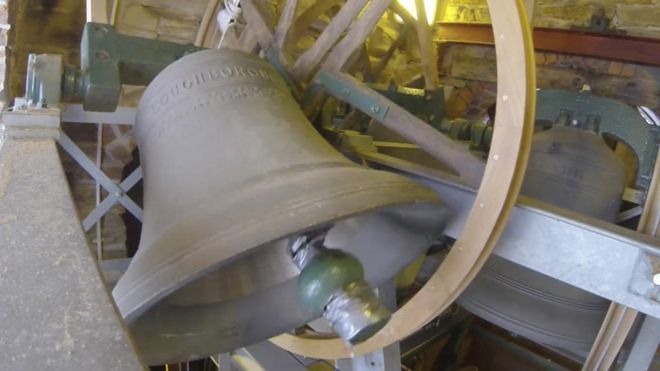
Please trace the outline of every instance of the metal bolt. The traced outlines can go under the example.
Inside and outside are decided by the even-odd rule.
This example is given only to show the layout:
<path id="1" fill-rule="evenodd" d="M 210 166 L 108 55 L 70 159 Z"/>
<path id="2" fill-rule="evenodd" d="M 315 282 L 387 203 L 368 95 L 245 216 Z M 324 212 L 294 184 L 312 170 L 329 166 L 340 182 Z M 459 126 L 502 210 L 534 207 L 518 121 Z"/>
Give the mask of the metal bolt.
<path id="1" fill-rule="evenodd" d="M 370 106 L 370 111 L 374 114 L 378 114 L 380 111 L 380 107 L 376 105 L 375 105 L 371 107 Z"/>
<path id="2" fill-rule="evenodd" d="M 660 286 L 660 273 L 655 273 L 657 274 L 654 274 L 653 278 L 653 282 L 656 286 Z"/>
<path id="3" fill-rule="evenodd" d="M 101 26 L 96 26 L 94 29 L 97 36 L 98 37 L 102 37 L 108 34 L 109 30 L 105 27 Z"/>
<path id="4" fill-rule="evenodd" d="M 342 88 L 342 94 L 346 96 L 350 96 L 351 93 L 349 89 L 348 88 L 344 88 L 343 90 Z"/>
<path id="5" fill-rule="evenodd" d="M 110 59 L 110 55 L 107 51 L 101 50 L 102 51 L 97 51 L 96 54 L 95 54 L 98 59 L 103 60 L 108 60 Z"/>

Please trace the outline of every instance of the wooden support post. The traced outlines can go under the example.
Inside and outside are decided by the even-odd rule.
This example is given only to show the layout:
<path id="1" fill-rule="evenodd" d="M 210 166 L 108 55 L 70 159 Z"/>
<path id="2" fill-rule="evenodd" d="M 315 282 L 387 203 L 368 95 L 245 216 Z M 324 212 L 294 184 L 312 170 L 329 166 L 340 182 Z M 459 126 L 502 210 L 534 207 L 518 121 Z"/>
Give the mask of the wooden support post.
<path id="1" fill-rule="evenodd" d="M 372 70 L 372 74 L 374 78 L 378 78 L 385 68 L 393 56 L 396 51 L 403 43 L 405 39 L 406 35 L 409 31 L 409 26 L 406 25 L 402 28 L 400 33 L 397 38 L 390 46 L 378 63 Z"/>
<path id="2" fill-rule="evenodd" d="M 613 302 L 610 307 L 590 352 L 583 366 L 583 370 L 594 371 L 599 370 L 609 370 L 621 348 L 635 321 L 638 311 L 617 303 Z M 652 181 L 648 192 L 643 212 L 638 225 L 637 231 L 656 237 L 660 237 L 660 154 L 659 152 L 654 169 Z"/>
<path id="3" fill-rule="evenodd" d="M 416 28 L 417 36 L 421 58 L 423 72 L 425 83 L 425 89 L 430 90 L 436 89 L 439 85 L 439 79 L 437 65 L 437 52 L 432 39 L 431 30 L 428 24 L 423 0 L 416 0 L 416 5 L 418 18 L 416 22 Z"/>
<path id="4" fill-rule="evenodd" d="M 86 22 L 109 23 L 108 11 L 107 6 L 106 0 L 86 0 Z"/>
<path id="5" fill-rule="evenodd" d="M 441 133 L 434 128 L 401 107 L 397 105 L 351 76 L 345 73 L 333 72 L 328 72 L 347 86 L 351 86 L 348 90 L 367 98 L 375 104 L 371 111 L 363 112 L 373 117 L 386 127 L 394 131 L 411 142 L 417 144 L 423 150 L 448 166 L 474 187 L 479 187 L 485 168 L 485 163 L 473 155 L 467 147 L 455 141 Z M 387 112 L 383 117 L 374 117 L 374 112 L 380 113 Z M 342 100 L 342 95 L 336 97 Z"/>
<path id="6" fill-rule="evenodd" d="M 247 28 L 254 32 L 254 34 L 261 48 L 265 50 L 271 46 L 273 39 L 273 33 L 271 28 L 266 20 L 262 10 L 254 0 L 242 0 L 242 7 L 244 16 L 247 23 Z"/>
<path id="7" fill-rule="evenodd" d="M 289 45 L 293 46 L 297 45 L 298 41 L 303 35 L 315 20 L 316 20 L 323 14 L 333 7 L 343 4 L 343 0 L 325 0 L 323 1 L 317 1 L 302 13 L 295 21 L 288 35 L 289 41 Z"/>
<path id="8" fill-rule="evenodd" d="M 196 36 L 194 42 L 194 46 L 202 46 L 207 34 L 208 34 L 210 25 L 212 21 L 215 21 L 215 16 L 219 0 L 210 0 L 207 5 L 205 12 L 202 19 Z M 212 29 L 216 29 L 213 26 Z"/>
<path id="9" fill-rule="evenodd" d="M 305 81 L 322 60 L 330 49 L 339 39 L 342 34 L 355 19 L 366 4 L 368 0 L 349 0 L 331 21 L 313 45 L 298 58 L 291 70 L 292 76 L 299 81 Z"/>
<path id="10" fill-rule="evenodd" d="M 287 40 L 288 33 L 292 26 L 298 4 L 298 0 L 287 0 L 279 20 L 277 26 L 274 38 L 274 46 L 280 53 L 284 51 L 285 44 Z"/>
<path id="11" fill-rule="evenodd" d="M 252 31 L 249 27 L 244 30 L 240 36 L 238 42 L 239 47 L 240 45 L 240 50 L 251 53 L 255 50 L 258 44 L 258 41 L 254 31 Z"/>
<path id="12" fill-rule="evenodd" d="M 393 0 L 372 0 L 370 4 L 363 14 L 352 26 L 345 37 L 337 44 L 322 66 L 322 70 L 337 71 L 341 70 L 350 56 L 363 44 L 368 36 L 389 6 Z"/>

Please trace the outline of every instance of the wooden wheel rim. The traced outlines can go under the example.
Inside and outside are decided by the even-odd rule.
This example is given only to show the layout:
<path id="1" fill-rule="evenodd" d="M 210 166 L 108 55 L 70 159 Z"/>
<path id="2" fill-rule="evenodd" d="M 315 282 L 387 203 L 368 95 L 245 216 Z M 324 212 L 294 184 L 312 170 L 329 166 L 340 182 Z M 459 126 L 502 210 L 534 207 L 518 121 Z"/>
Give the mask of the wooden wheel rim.
<path id="1" fill-rule="evenodd" d="M 522 0 L 487 0 L 494 34 L 497 60 L 498 89 L 496 126 L 483 179 L 462 233 L 444 261 L 420 291 L 394 314 L 387 326 L 369 340 L 357 346 L 352 351 L 340 338 L 318 339 L 285 333 L 271 339 L 273 343 L 286 350 L 309 358 L 328 359 L 347 358 L 372 352 L 392 344 L 413 333 L 448 307 L 470 283 L 484 264 L 501 234 L 518 194 L 527 163 L 532 134 L 535 106 L 535 70 L 534 53 L 529 25 Z"/>

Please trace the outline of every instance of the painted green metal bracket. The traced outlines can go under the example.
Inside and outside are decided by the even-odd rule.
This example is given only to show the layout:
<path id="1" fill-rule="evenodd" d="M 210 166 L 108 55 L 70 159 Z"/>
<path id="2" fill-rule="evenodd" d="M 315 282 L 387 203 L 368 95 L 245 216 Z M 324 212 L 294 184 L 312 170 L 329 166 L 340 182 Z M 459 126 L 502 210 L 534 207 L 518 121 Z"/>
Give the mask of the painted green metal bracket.
<path id="1" fill-rule="evenodd" d="M 367 95 L 360 91 L 352 88 L 336 78 L 331 74 L 321 71 L 318 75 L 316 82 L 324 89 L 333 95 L 340 97 L 344 101 L 352 105 L 363 112 L 367 113 L 375 119 L 383 122 L 389 111 L 389 106 L 378 104 L 380 103 L 372 99 Z"/>
<path id="2" fill-rule="evenodd" d="M 441 88 L 434 90 L 428 90 L 404 87 L 395 85 L 373 84 L 368 84 L 368 86 L 395 103 L 405 108 L 435 128 L 439 128 L 446 115 L 445 108 L 446 107 L 444 95 L 444 90 Z"/>
<path id="3" fill-rule="evenodd" d="M 115 110 L 118 104 L 122 84 L 141 85 L 146 85 L 161 71 L 168 65 L 183 56 L 202 49 L 189 44 L 188 45 L 119 34 L 110 25 L 89 22 L 85 25 L 81 43 L 81 71 L 66 69 L 64 81 L 64 96 L 70 98 L 78 96 L 82 98 L 84 110 L 110 112 Z"/>
<path id="4" fill-rule="evenodd" d="M 281 59 L 277 50 L 273 48 L 266 50 L 265 59 L 273 66 L 280 76 L 284 79 L 288 86 L 291 93 L 296 101 L 300 101 L 301 97 L 300 86 L 292 79 L 287 70 Z"/>

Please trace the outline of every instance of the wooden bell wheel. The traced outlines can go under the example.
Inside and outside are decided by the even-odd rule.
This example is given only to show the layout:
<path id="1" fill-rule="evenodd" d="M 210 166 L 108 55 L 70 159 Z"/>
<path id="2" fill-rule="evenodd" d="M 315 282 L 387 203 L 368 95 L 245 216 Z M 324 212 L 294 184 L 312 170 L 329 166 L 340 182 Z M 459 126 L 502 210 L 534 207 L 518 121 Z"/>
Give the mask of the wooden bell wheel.
<path id="1" fill-rule="evenodd" d="M 367 6 L 367 0 L 347 0 L 313 44 L 294 61 L 289 60 L 287 40 L 299 38 L 300 31 L 332 6 L 338 6 L 339 1 L 319 1 L 295 20 L 297 0 L 287 0 L 273 31 L 263 11 L 255 0 L 242 0 L 242 11 L 248 27 L 233 42 L 241 49 L 253 51 L 258 47 L 266 54 L 275 52 L 293 81 L 303 86 L 321 71 L 331 74 L 366 96 L 383 102 L 389 109 L 381 123 L 417 145 L 440 161 L 451 166 L 459 175 L 479 189 L 463 231 L 446 258 L 429 280 L 409 301 L 395 312 L 387 326 L 370 339 L 351 350 L 341 339 L 324 336 L 283 334 L 270 340 L 287 351 L 311 358 L 338 359 L 372 352 L 396 342 L 418 330 L 448 307 L 461 293 L 481 269 L 502 232 L 518 194 L 526 166 L 532 134 L 535 103 L 535 74 L 534 53 L 525 9 L 521 0 L 488 0 L 496 46 L 498 85 L 495 128 L 487 164 L 477 161 L 468 151 L 411 114 L 342 71 L 348 59 L 364 42 L 384 13 L 392 4 L 392 0 L 372 0 Z M 417 0 L 419 19 L 414 26 L 417 35 L 427 89 L 437 86 L 436 60 L 421 1 Z M 209 21 L 212 15 L 203 20 L 198 41 L 207 47 Z M 215 0 L 209 3 L 209 12 L 214 15 L 219 2 Z"/>

